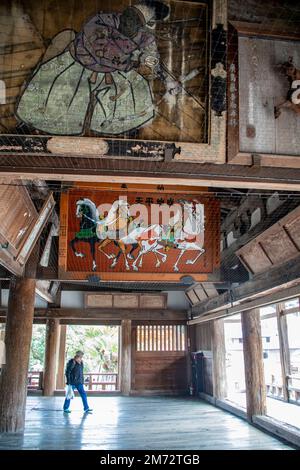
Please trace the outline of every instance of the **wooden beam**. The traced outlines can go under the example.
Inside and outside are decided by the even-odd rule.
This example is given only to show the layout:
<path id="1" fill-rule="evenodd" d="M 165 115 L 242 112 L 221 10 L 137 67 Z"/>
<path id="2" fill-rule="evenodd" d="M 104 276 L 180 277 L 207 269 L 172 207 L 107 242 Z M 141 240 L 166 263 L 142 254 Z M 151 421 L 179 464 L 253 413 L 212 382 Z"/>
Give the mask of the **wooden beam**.
<path id="1" fill-rule="evenodd" d="M 247 412 L 248 420 L 252 422 L 253 416 L 266 414 L 266 393 L 263 363 L 263 353 L 261 333 L 260 313 L 258 308 L 242 313 L 241 317 L 243 337 L 243 344 L 245 371 L 246 392 Z"/>
<path id="2" fill-rule="evenodd" d="M 159 165 L 160 161 L 153 167 L 145 162 L 134 162 L 135 168 L 128 169 L 128 162 L 118 161 L 119 172 L 118 176 L 107 160 L 105 165 L 112 168 L 101 168 L 102 162 L 97 161 L 97 167 L 93 169 L 84 168 L 79 172 L 74 167 L 74 160 L 70 157 L 70 168 L 60 168 L 56 165 L 57 161 L 53 157 L 53 165 L 48 167 L 25 166 L 17 169 L 8 166 L 0 168 L 0 177 L 18 179 L 28 178 L 32 180 L 39 179 L 67 181 L 94 182 L 99 182 L 100 177 L 102 182 L 153 184 L 167 184 L 172 185 L 203 186 L 231 188 L 271 190 L 284 190 L 300 191 L 300 179 L 294 170 L 286 168 L 271 168 L 261 167 L 256 170 L 255 174 L 243 165 L 231 165 L 227 164 L 221 165 L 207 164 L 197 169 L 195 164 L 191 173 L 191 163 L 182 164 L 178 162 Z"/>
<path id="3" fill-rule="evenodd" d="M 213 363 L 213 393 L 214 397 L 218 399 L 222 399 L 226 398 L 227 394 L 226 373 L 226 356 L 225 341 L 224 322 L 221 318 L 220 320 L 214 320 L 212 323 L 212 341 Z"/>
<path id="4" fill-rule="evenodd" d="M 167 310 L 155 309 L 151 310 L 143 309 L 138 310 L 109 308 L 103 311 L 92 308 L 93 309 L 75 308 L 36 308 L 34 312 L 34 319 L 47 319 L 72 320 L 106 320 L 108 321 L 113 320 L 120 321 L 124 319 L 157 321 L 160 320 L 166 320 L 170 321 L 183 320 L 187 320 L 187 313 L 184 309 L 179 311 L 166 309 Z M 0 317 L 5 317 L 6 313 L 6 309 L 0 309 Z"/>
<path id="5" fill-rule="evenodd" d="M 131 371 L 132 349 L 132 329 L 131 320 L 125 319 L 127 320 L 122 320 L 121 327 L 121 355 L 120 353 L 121 361 L 121 371 L 120 390 L 123 395 L 129 395 L 131 390 Z"/>
<path id="6" fill-rule="evenodd" d="M 56 370 L 58 349 L 59 331 L 59 319 L 48 319 L 46 326 L 46 341 L 45 360 L 44 375 L 44 379 L 43 396 L 51 396 L 54 394 L 56 383 Z"/>
<path id="7" fill-rule="evenodd" d="M 252 299 L 276 292 L 300 283 L 300 255 L 299 255 L 293 259 L 279 265 L 273 267 L 268 271 L 268 275 L 265 273 L 261 273 L 256 275 L 250 280 L 237 287 L 233 288 L 230 292 L 226 292 L 214 298 L 212 298 L 202 302 L 191 309 L 193 316 L 199 316 L 220 310 L 227 310 L 243 302 L 252 300 Z M 283 293 L 282 298 L 288 298 Z M 297 295 L 295 292 L 295 298 Z"/>
<path id="8" fill-rule="evenodd" d="M 272 225 L 297 207 L 299 206 L 299 198 L 288 198 L 285 202 L 272 212 L 269 217 L 264 217 L 261 221 L 245 234 L 241 236 L 233 243 L 221 253 L 222 265 L 228 264 L 232 261 L 232 257 L 238 249 L 242 247 L 258 235 L 266 230 Z M 232 215 L 229 216 L 232 217 Z"/>
<path id="9" fill-rule="evenodd" d="M 282 310 L 284 309 L 284 305 L 280 303 L 276 305 L 276 311 L 278 331 L 279 343 L 280 356 L 282 379 L 284 400 L 287 401 L 289 400 L 288 377 L 291 373 L 290 360 L 290 353 L 288 336 L 288 332 L 287 319 L 286 315 L 282 315 Z"/>
<path id="10" fill-rule="evenodd" d="M 219 318 L 223 318 L 228 317 L 253 308 L 257 308 L 276 303 L 281 301 L 290 299 L 296 297 L 300 294 L 300 279 L 298 284 L 292 287 L 283 287 L 280 291 L 273 293 L 268 294 L 250 301 L 247 299 L 230 308 L 222 308 L 214 312 L 199 316 L 188 322 L 189 325 L 194 325 L 204 323 Z M 283 314 L 287 314 L 284 311 Z"/>

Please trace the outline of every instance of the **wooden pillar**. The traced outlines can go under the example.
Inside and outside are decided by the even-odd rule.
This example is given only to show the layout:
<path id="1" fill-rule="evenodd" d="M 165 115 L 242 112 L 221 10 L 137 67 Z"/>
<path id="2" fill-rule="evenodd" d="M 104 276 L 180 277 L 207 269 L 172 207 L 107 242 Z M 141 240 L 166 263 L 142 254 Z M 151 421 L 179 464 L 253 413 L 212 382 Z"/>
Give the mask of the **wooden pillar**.
<path id="1" fill-rule="evenodd" d="M 123 395 L 129 395 L 131 390 L 131 372 L 132 350 L 132 324 L 131 320 L 126 319 L 121 321 L 121 352 L 120 350 L 121 356 L 121 371 L 120 390 Z"/>
<path id="2" fill-rule="evenodd" d="M 221 319 L 212 321 L 212 342 L 213 364 L 213 391 L 214 397 L 218 399 L 222 399 L 226 398 L 227 394 L 226 371 L 226 355 L 225 342 L 224 321 Z"/>
<path id="3" fill-rule="evenodd" d="M 58 349 L 59 329 L 59 319 L 48 319 L 46 325 L 46 343 L 45 356 L 44 379 L 44 385 L 43 396 L 51 396 L 54 394 L 56 382 L 56 370 Z"/>
<path id="4" fill-rule="evenodd" d="M 67 325 L 60 325 L 59 328 L 59 347 L 58 358 L 57 373 L 56 388 L 59 389 L 64 389 L 66 381 L 65 380 L 65 361 L 66 343 L 66 339 Z"/>
<path id="5" fill-rule="evenodd" d="M 241 317 L 243 336 L 243 344 L 244 356 L 246 389 L 247 411 L 248 418 L 251 422 L 254 415 L 264 415 L 266 412 L 266 391 L 264 375 L 263 358 L 263 353 L 261 333 L 260 312 L 258 308 L 241 313 Z"/>
<path id="6" fill-rule="evenodd" d="M 6 364 L 4 364 L 0 377 L 0 432 L 21 432 L 24 430 L 25 418 L 25 412 L 27 392 L 28 368 L 31 342 L 35 295 L 35 279 L 19 278 L 13 277 L 10 282 L 8 305 L 5 334 L 6 356 Z"/>
<path id="7" fill-rule="evenodd" d="M 39 253 L 39 241 L 29 258 L 25 267 L 24 273 L 24 277 L 20 278 L 13 276 L 10 281 L 10 283 L 5 334 L 6 356 L 6 362 L 3 366 L 0 377 L 0 432 L 23 432 L 25 423 L 25 415 L 27 392 L 28 369 L 32 332 L 35 298 L 35 291 L 36 283 L 35 279 Z"/>
<path id="8" fill-rule="evenodd" d="M 288 377 L 291 373 L 290 364 L 290 354 L 288 337 L 288 333 L 287 320 L 286 315 L 281 314 L 284 308 L 284 304 L 277 304 L 276 308 L 277 318 L 278 331 L 280 352 L 281 370 L 282 374 L 283 392 L 284 400 L 289 401 L 288 381 Z"/>

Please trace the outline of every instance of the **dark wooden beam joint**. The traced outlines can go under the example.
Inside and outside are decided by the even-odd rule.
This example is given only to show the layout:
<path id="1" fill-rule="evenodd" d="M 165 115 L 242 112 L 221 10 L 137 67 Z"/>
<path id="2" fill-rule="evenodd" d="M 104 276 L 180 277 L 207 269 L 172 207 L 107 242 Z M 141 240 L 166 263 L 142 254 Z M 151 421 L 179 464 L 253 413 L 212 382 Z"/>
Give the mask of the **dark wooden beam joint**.
<path id="1" fill-rule="evenodd" d="M 251 168 L 257 168 L 261 167 L 261 164 L 262 160 L 261 155 L 257 154 L 252 154 L 251 157 L 252 159 Z"/>
<path id="2" fill-rule="evenodd" d="M 227 74 L 226 70 L 227 66 L 227 34 L 222 24 L 218 24 L 216 28 L 213 29 L 211 36 L 211 40 L 212 44 L 211 48 L 212 52 L 211 61 L 211 108 L 219 117 L 226 109 L 226 84 Z"/>
<path id="3" fill-rule="evenodd" d="M 175 143 L 171 143 L 173 144 L 167 144 L 165 145 L 164 156 L 164 160 L 167 161 L 171 161 L 173 160 L 175 155 L 181 153 L 181 147 L 176 147 Z"/>

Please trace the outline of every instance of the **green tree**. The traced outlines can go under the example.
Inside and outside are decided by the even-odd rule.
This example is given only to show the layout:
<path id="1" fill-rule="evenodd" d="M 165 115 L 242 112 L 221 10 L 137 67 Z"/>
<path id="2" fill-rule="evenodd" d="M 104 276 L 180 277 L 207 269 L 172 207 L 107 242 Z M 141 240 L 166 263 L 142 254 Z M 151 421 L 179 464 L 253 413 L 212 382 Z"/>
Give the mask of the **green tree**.
<path id="1" fill-rule="evenodd" d="M 29 370 L 43 370 L 44 366 L 45 348 L 45 332 L 46 330 L 45 325 L 41 325 L 35 324 L 33 327 L 31 346 L 30 355 L 29 366 Z"/>

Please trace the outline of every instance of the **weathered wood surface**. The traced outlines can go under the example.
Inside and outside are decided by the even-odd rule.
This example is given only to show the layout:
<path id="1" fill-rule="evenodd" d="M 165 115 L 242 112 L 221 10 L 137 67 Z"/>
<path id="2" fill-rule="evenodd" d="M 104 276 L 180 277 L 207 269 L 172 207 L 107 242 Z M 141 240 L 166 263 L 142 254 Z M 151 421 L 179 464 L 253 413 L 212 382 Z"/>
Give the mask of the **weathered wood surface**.
<path id="1" fill-rule="evenodd" d="M 292 211 L 298 207 L 300 202 L 299 197 L 289 198 L 286 200 L 277 208 L 272 212 L 271 217 L 262 217 L 260 222 L 253 227 L 250 226 L 248 231 L 242 235 L 239 236 L 229 247 L 224 249 L 221 254 L 222 260 L 222 264 L 228 264 L 233 255 L 239 249 L 245 245 L 261 233 L 268 229 L 271 225 L 278 221 L 287 215 Z M 233 229 L 233 225 L 235 221 L 235 217 L 231 216 L 229 223 L 232 222 L 232 227 L 225 224 L 221 228 L 226 230 L 226 233 Z M 243 212 L 244 210 L 244 202 L 239 209 Z M 245 212 L 248 210 L 247 205 L 245 200 Z M 238 213 L 236 210 L 236 214 Z"/>
<path id="2" fill-rule="evenodd" d="M 212 349 L 212 328 L 210 323 L 202 325 L 196 326 L 195 327 L 195 347 L 194 351 L 211 351 Z"/>
<path id="3" fill-rule="evenodd" d="M 211 313 L 205 314 L 188 321 L 188 325 L 192 326 L 200 324 L 202 325 L 212 320 L 220 318 L 224 318 L 253 308 L 257 308 L 276 303 L 282 301 L 286 300 L 291 299 L 300 295 L 300 280 L 297 285 L 290 287 L 281 287 L 281 290 L 275 291 L 272 293 L 257 297 L 252 300 L 247 299 L 239 303 L 232 307 L 228 307 L 224 306 L 217 310 Z"/>
<path id="4" fill-rule="evenodd" d="M 138 309 L 163 309 L 167 308 L 167 294 L 161 294 L 129 293 L 131 294 L 126 293 L 122 294 L 120 293 L 85 293 L 84 297 L 85 299 L 85 307 L 90 308 L 105 309 L 110 308 L 131 309 L 129 308 Z"/>
<path id="5" fill-rule="evenodd" d="M 122 320 L 121 327 L 121 346 L 120 369 L 120 390 L 123 395 L 129 395 L 131 390 L 132 370 L 132 325 L 131 320 L 127 319 Z"/>
<path id="6" fill-rule="evenodd" d="M 300 47 L 298 42 L 256 38 L 239 37 L 239 66 L 240 74 L 239 78 L 240 94 L 240 150 L 244 152 L 286 155 L 299 155 L 300 141 L 300 120 L 296 113 L 285 109 L 277 119 L 274 118 L 274 107 L 286 98 L 289 87 L 288 80 L 276 68 L 276 64 L 286 62 L 289 56 L 293 57 L 295 65 L 299 68 L 300 62 Z"/>
<path id="7" fill-rule="evenodd" d="M 175 397 L 113 397 L 89 398 L 89 404 L 94 410 L 94 414 L 83 417 L 79 398 L 75 398 L 70 416 L 66 417 L 61 413 L 64 397 L 28 397 L 28 411 L 24 436 L 16 435 L 1 436 L 0 449 L 15 449 L 80 450 L 118 450 L 130 449 L 145 450 L 146 445 L 147 449 L 168 450 L 177 449 L 195 450 L 238 449 L 253 450 L 290 449 L 291 447 L 275 438 L 255 428 L 245 421 L 202 401 Z M 48 423 L 41 428 L 41 422 Z"/>
<path id="8" fill-rule="evenodd" d="M 45 358 L 44 375 L 44 379 L 43 394 L 46 396 L 52 396 L 56 388 L 56 379 L 58 351 L 59 341 L 59 319 L 48 319 L 46 325 L 46 337 Z"/>
<path id="9" fill-rule="evenodd" d="M 8 310 L 5 341 L 6 347 L 6 363 L 3 367 L 0 377 L 0 432 L 19 432 L 23 430 L 25 419 L 25 412 L 27 389 L 27 383 L 28 367 L 30 350 L 34 309 L 35 289 L 35 279 L 14 278 L 11 280 L 8 304 Z"/>
<path id="10" fill-rule="evenodd" d="M 139 391 L 152 390 L 163 390 L 167 391 L 171 390 L 176 391 L 187 391 L 187 373 L 186 354 L 177 352 L 135 352 L 134 385 L 134 389 Z"/>
<path id="11" fill-rule="evenodd" d="M 128 309 L 107 309 L 103 312 L 96 309 L 66 308 L 51 308 L 47 309 L 41 308 L 36 308 L 34 312 L 34 319 L 47 319 L 56 318 L 62 320 L 109 320 L 121 321 L 122 319 L 141 320 L 150 320 L 156 321 L 161 320 L 166 321 L 187 320 L 187 312 L 183 310 L 178 311 L 166 309 L 168 310 L 155 309 L 151 310 L 145 309 L 136 310 Z M 6 309 L 0 309 L 0 316 L 2 318 L 6 316 Z"/>
<path id="12" fill-rule="evenodd" d="M 252 422 L 252 417 L 256 415 L 266 415 L 266 392 L 263 361 L 263 351 L 261 333 L 260 313 L 259 309 L 255 309 L 242 313 L 241 317 L 243 337 L 243 344 L 245 371 L 246 392 L 247 412 L 248 419 Z"/>
<path id="13" fill-rule="evenodd" d="M 272 293 L 274 296 L 274 302 L 289 298 L 298 294 L 296 293 L 291 294 L 286 292 L 287 288 L 291 288 L 295 287 L 294 291 L 298 292 L 299 287 L 297 287 L 300 282 L 300 254 L 297 257 L 282 264 L 271 268 L 266 278 L 265 273 L 260 273 L 256 275 L 250 280 L 239 286 L 233 288 L 228 292 L 223 293 L 218 296 L 203 302 L 192 308 L 193 317 L 200 316 L 215 311 L 227 309 L 231 309 L 236 306 L 235 313 L 242 311 L 241 307 L 244 301 L 247 309 L 247 303 L 253 299 L 257 299 L 257 306 L 265 305 L 265 299 L 260 302 L 258 297 L 263 297 Z M 272 304 L 272 297 L 267 300 Z"/>
<path id="14" fill-rule="evenodd" d="M 0 192 L 0 232 L 1 242 L 4 246 L 7 242 L 7 251 L 14 256 L 18 255 L 19 251 L 31 230 L 37 219 L 38 215 L 34 205 L 25 186 L 24 186 L 16 181 L 11 181 L 8 185 L 5 179 L 1 179 Z"/>
<path id="15" fill-rule="evenodd" d="M 243 263 L 252 274 L 262 273 L 274 266 L 278 265 L 290 259 L 296 258 L 300 252 L 300 208 L 299 206 L 266 230 L 241 248 L 236 253 Z"/>

